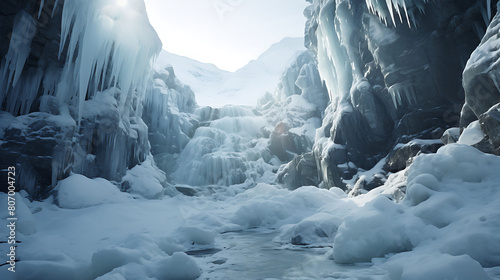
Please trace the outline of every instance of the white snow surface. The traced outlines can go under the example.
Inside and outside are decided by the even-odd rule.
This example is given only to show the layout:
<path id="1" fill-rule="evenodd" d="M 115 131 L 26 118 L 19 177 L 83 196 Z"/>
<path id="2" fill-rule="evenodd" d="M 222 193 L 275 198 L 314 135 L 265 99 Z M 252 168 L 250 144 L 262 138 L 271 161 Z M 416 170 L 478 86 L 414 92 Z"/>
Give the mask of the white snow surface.
<path id="1" fill-rule="evenodd" d="M 131 197 L 126 194 L 121 192 L 117 187 L 108 181 L 102 178 L 90 179 L 82 175 L 76 174 L 72 174 L 71 176 L 59 182 L 55 189 L 58 194 L 58 204 L 61 208 L 72 209 L 78 209 L 109 203 L 123 202 L 129 200 Z"/>
<path id="2" fill-rule="evenodd" d="M 484 133 L 481 129 L 479 121 L 475 121 L 470 124 L 467 127 L 462 133 L 458 141 L 459 144 L 474 145 L 478 143 L 485 138 L 485 134 Z"/>
<path id="3" fill-rule="evenodd" d="M 245 66 L 234 72 L 223 71 L 212 64 L 203 63 L 184 57 L 173 54 L 166 51 L 162 51 L 155 66 L 156 70 L 164 68 L 167 65 L 173 65 L 176 75 L 182 83 L 189 85 L 196 95 L 197 104 L 215 107 L 220 107 L 228 104 L 253 106 L 257 104 L 257 100 L 267 92 L 274 92 L 282 73 L 298 54 L 305 50 L 303 38 L 286 38 L 281 41 L 273 45 L 256 59 L 251 61 Z"/>
<path id="4" fill-rule="evenodd" d="M 23 201 L 32 213 L 32 231 L 18 233 L 18 239 L 24 242 L 18 246 L 17 252 L 21 260 L 17 265 L 18 276 L 22 279 L 197 279 L 217 279 L 216 274 L 237 273 L 238 266 L 251 267 L 254 262 L 260 275 L 278 275 L 278 279 L 465 279 L 498 279 L 500 270 L 500 207 L 500 188 L 499 157 L 482 153 L 468 145 L 452 144 L 440 149 L 437 154 L 420 155 L 408 169 L 392 175 L 383 186 L 357 197 L 349 197 L 338 189 L 325 190 L 314 187 L 303 187 L 293 191 L 264 183 L 254 186 L 251 182 L 213 190 L 204 195 L 189 197 L 181 195 L 153 200 L 135 200 L 104 179 L 88 179 L 80 175 L 73 175 L 58 184 L 58 200 L 60 207 L 53 204 L 51 198 L 43 202 Z M 260 258 L 267 258 L 267 253 L 240 255 L 241 250 L 258 250 L 259 246 L 272 247 L 273 257 L 288 256 L 290 262 L 276 268 L 270 263 L 262 265 Z M 231 242 L 232 238 L 249 238 L 253 235 L 260 240 L 256 247 L 245 248 L 242 243 Z M 311 256 L 311 252 L 323 252 L 294 264 L 288 250 L 301 250 L 296 253 Z M 402 186 L 406 186 L 406 195 L 402 200 L 397 198 Z M 291 245 L 292 239 L 309 245 Z M 6 270 L 0 270 L 3 280 L 7 274 Z M 0 232 L 5 236 L 7 228 L 1 227 Z M 2 209 L 1 216 L 7 217 L 6 209 Z M 6 194 L 1 193 L 1 199 L 6 201 Z M 3 245 L 0 253 L 7 254 Z M 353 263 L 359 263 L 353 266 L 342 266 Z"/>

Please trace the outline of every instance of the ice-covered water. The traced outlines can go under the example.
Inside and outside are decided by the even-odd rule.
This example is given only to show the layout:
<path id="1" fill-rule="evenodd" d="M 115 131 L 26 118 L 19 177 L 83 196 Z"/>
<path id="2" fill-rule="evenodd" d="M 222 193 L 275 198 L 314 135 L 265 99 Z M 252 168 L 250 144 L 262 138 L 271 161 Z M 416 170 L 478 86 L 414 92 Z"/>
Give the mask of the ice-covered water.
<path id="1" fill-rule="evenodd" d="M 368 265 L 342 265 L 333 263 L 328 257 L 328 252 L 332 249 L 328 247 L 284 246 L 272 241 L 278 235 L 278 231 L 247 230 L 246 231 L 222 233 L 216 241 L 221 251 L 210 254 L 196 256 L 202 263 L 203 272 L 199 279 L 304 279 L 311 279 L 338 278 L 351 272 L 365 268 Z"/>

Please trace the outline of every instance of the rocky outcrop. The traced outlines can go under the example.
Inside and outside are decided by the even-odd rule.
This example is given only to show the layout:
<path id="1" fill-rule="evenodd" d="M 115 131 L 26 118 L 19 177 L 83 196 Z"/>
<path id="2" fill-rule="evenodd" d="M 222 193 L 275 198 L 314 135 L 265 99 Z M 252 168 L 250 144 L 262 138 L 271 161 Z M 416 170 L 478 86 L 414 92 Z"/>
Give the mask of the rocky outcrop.
<path id="1" fill-rule="evenodd" d="M 500 40 L 498 36 L 500 29 L 500 13 L 497 12 L 486 32 L 486 34 L 477 48 L 472 54 L 463 73 L 463 85 L 465 89 L 465 103 L 461 118 L 461 129 L 465 128 L 471 121 L 479 120 L 480 126 L 486 137 L 478 148 L 485 152 L 494 153 L 500 155 L 500 115 L 499 111 L 500 103 L 500 55 L 498 51 L 500 47 Z"/>
<path id="2" fill-rule="evenodd" d="M 439 139 L 447 128 L 457 126 L 464 96 L 461 80 L 465 62 L 479 43 L 488 22 L 486 1 L 427 1 L 414 6 L 412 1 L 405 1 L 407 13 L 394 1 L 386 1 L 394 5 L 388 8 L 377 1 L 333 1 L 308 1 L 313 4 L 304 12 L 308 19 L 306 26 L 306 45 L 317 55 L 320 74 L 328 90 L 331 103 L 328 109 L 314 147 L 314 153 L 318 162 L 322 179 L 326 187 L 354 188 L 350 182 L 356 182 L 357 170 L 369 170 L 392 152 L 393 163 L 386 165 L 387 171 L 396 171 L 406 166 L 406 161 L 420 151 L 420 147 L 411 144 L 408 152 L 396 151 L 395 147 L 406 144 L 413 139 Z"/>
<path id="3" fill-rule="evenodd" d="M 311 51 L 305 51 L 297 57 L 293 63 L 286 69 L 275 92 L 264 96 L 259 101 L 258 107 L 274 128 L 269 134 L 269 141 L 268 148 L 272 156 L 277 156 L 281 162 L 289 162 L 278 174 L 278 182 L 291 189 L 295 189 L 302 186 L 318 185 L 318 175 L 315 160 L 310 152 L 313 146 L 317 129 L 320 124 L 329 101 L 327 92 L 322 82 L 318 71 L 317 61 Z"/>
<path id="4" fill-rule="evenodd" d="M 72 144 L 71 138 L 74 134 L 76 128 L 76 124 L 74 120 L 65 116 L 56 116 L 46 113 L 39 112 L 17 117 L 10 123 L 3 136 L 0 148 L 0 156 L 2 159 L 2 165 L 16 166 L 17 172 L 16 186 L 20 189 L 24 189 L 35 198 L 44 197 L 47 193 L 47 187 L 54 184 L 54 180 L 69 175 L 70 170 L 69 165 L 73 160 L 71 156 Z M 66 162 L 66 168 L 53 168 L 55 162 Z M 5 115 L 1 119 L 6 120 Z M 5 192 L 6 188 L 1 190 Z"/>

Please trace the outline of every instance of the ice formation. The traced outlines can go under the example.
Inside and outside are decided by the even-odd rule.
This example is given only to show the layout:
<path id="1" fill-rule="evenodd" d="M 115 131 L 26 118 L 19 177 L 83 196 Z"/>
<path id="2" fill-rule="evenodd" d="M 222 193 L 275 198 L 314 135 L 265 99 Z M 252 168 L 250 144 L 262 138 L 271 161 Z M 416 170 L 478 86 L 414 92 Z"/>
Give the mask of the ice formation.
<path id="1" fill-rule="evenodd" d="M 29 83 L 25 84 L 25 79 L 19 83 L 24 67 L 31 50 L 31 42 L 36 31 L 36 24 L 33 18 L 25 12 L 21 12 L 16 16 L 8 53 L 2 61 L 0 69 L 1 78 L 0 81 L 0 107 L 5 103 L 7 111 L 14 115 L 21 114 L 25 114 L 29 112 L 32 104 L 36 99 L 36 94 L 42 78 L 43 73 L 39 71 L 30 71 L 26 80 Z"/>
<path id="2" fill-rule="evenodd" d="M 72 0 L 65 1 L 62 12 L 61 37 L 58 57 L 66 62 L 61 74 L 56 68 L 24 68 L 31 50 L 31 42 L 37 31 L 35 19 L 23 11 L 16 16 L 8 53 L 2 63 L 0 70 L 2 74 L 0 104 L 7 103 L 7 111 L 15 115 L 26 114 L 32 110 L 33 103 L 42 95 L 56 95 L 61 103 L 77 105 L 80 122 L 85 100 L 93 97 L 96 93 L 112 86 L 118 86 L 124 94 L 120 97 L 119 105 L 122 110 L 132 103 L 133 95 L 137 92 L 140 100 L 146 89 L 146 82 L 150 73 L 152 59 L 161 51 L 161 43 L 155 31 L 149 23 L 143 1 L 131 0 L 125 2 L 116 0 L 102 1 L 82 1 Z M 44 7 L 44 1 L 41 1 L 39 15 Z M 53 11 L 58 7 L 56 2 Z"/>
<path id="3" fill-rule="evenodd" d="M 135 91 L 141 101 L 146 89 L 146 83 L 149 77 L 152 65 L 152 60 L 161 50 L 161 44 L 155 31 L 151 26 L 147 18 L 144 2 L 140 0 L 119 1 L 115 0 L 97 1 L 85 1 L 71 0 L 65 1 L 63 13 L 61 38 L 59 56 L 66 52 L 66 65 L 63 71 L 62 81 L 72 81 L 78 96 L 79 115 L 82 114 L 84 100 L 92 97 L 98 91 L 113 86 L 119 86 L 122 93 L 119 99 L 119 107 L 121 111 L 131 104 Z M 64 95 L 64 92 L 73 89 L 67 88 L 67 84 L 59 84 L 58 96 Z"/>
<path id="4" fill-rule="evenodd" d="M 262 146 L 257 143 L 264 141 L 259 135 L 261 128 L 267 126 L 267 121 L 247 108 L 239 106 L 228 105 L 219 109 L 215 119 L 203 119 L 201 114 L 199 118 L 200 122 L 208 124 L 197 129 L 193 137 L 181 153 L 173 177 L 176 183 L 200 186 L 218 184 L 228 186 L 245 182 L 251 176 L 248 172 L 250 168 L 250 162 L 255 161 L 261 157 Z"/>

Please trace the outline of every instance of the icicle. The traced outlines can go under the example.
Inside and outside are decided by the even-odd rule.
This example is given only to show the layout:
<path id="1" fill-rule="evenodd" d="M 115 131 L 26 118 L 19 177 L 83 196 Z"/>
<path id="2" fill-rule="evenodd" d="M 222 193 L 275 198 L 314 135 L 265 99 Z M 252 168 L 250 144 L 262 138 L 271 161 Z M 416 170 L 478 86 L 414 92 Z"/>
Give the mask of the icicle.
<path id="1" fill-rule="evenodd" d="M 491 4 L 491 0 L 486 0 L 487 10 L 488 19 L 490 22 L 492 17 Z"/>
<path id="2" fill-rule="evenodd" d="M 409 28 L 411 28 L 410 18 L 409 17 L 407 8 L 406 3 L 407 2 L 403 1 L 403 7 L 406 17 L 406 18 Z"/>
<path id="3" fill-rule="evenodd" d="M 38 19 L 40 18 L 44 5 L 44 1 L 46 0 L 41 0 L 41 1 L 38 14 Z"/>
<path id="4" fill-rule="evenodd" d="M 403 20 L 401 15 L 401 11 L 399 5 L 400 4 L 395 4 L 396 9 L 399 16 L 400 22 L 403 23 Z"/>
<path id="5" fill-rule="evenodd" d="M 56 0 L 52 10 L 51 17 L 53 17 L 55 13 L 55 12 L 57 9 L 58 3 L 59 5 L 59 0 Z"/>
<path id="6" fill-rule="evenodd" d="M 394 16 L 393 8 L 393 4 L 392 0 L 386 0 L 388 10 L 390 14 L 392 21 L 394 25 L 395 26 L 396 26 L 396 22 Z M 397 9 L 397 4 L 395 8 Z"/>
<path id="7" fill-rule="evenodd" d="M 9 112 L 14 115 L 18 114 L 16 110 L 20 105 L 17 104 L 29 102 L 29 98 L 34 99 L 34 96 L 25 96 L 31 94 L 37 94 L 30 92 L 22 92 L 22 96 L 11 92 L 17 85 L 21 77 L 26 62 L 31 51 L 31 45 L 32 39 L 36 31 L 36 24 L 33 18 L 25 12 L 22 12 L 17 15 L 15 20 L 8 52 L 2 62 L 0 69 L 0 106 L 2 106 L 5 98 L 9 96 Z"/>

